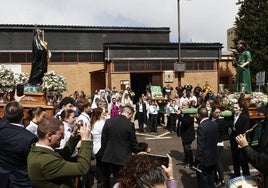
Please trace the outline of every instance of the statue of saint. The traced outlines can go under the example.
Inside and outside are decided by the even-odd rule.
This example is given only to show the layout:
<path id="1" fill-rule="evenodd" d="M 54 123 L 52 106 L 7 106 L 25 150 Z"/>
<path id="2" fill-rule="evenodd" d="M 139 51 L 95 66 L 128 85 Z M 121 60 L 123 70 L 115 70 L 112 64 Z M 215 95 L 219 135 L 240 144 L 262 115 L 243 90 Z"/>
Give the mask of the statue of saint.
<path id="1" fill-rule="evenodd" d="M 48 48 L 47 42 L 45 41 L 44 40 L 43 32 L 40 29 L 36 28 L 34 32 L 34 37 L 32 43 L 32 64 L 30 76 L 29 80 L 29 84 L 32 85 L 41 85 L 42 83 L 42 79 L 44 75 L 47 71 L 48 62 L 50 57 L 51 57 L 51 54 Z"/>
<path id="2" fill-rule="evenodd" d="M 250 51 L 246 49 L 246 45 L 244 42 L 240 41 L 237 46 L 236 51 L 237 49 L 237 54 L 235 54 L 234 65 L 236 67 L 237 73 L 237 91 L 240 92 L 244 92 L 250 94 L 252 93 L 251 81 L 249 65 L 252 61 L 251 53 Z"/>

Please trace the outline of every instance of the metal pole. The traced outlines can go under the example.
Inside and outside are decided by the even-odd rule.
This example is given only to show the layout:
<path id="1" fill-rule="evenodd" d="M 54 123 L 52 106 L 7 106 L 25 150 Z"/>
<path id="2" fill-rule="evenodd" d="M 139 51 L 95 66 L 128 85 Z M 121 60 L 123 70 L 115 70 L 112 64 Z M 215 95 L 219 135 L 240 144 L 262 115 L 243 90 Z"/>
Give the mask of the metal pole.
<path id="1" fill-rule="evenodd" d="M 178 0 L 178 63 L 182 62 L 181 61 L 181 46 L 180 31 L 180 0 Z"/>

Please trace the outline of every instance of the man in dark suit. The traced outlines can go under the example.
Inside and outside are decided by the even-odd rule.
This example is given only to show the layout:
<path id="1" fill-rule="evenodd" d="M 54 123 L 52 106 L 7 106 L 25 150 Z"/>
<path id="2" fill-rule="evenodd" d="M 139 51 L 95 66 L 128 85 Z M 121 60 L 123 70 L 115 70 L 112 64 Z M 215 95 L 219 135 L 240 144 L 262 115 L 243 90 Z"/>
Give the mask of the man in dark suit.
<path id="1" fill-rule="evenodd" d="M 120 115 L 114 118 L 106 120 L 105 124 L 103 128 L 101 142 L 101 151 L 103 154 L 102 158 L 103 168 L 104 181 L 105 187 L 110 187 L 110 175 L 113 174 L 114 180 L 118 177 L 119 170 L 123 167 L 124 163 L 128 156 L 132 153 L 137 153 L 137 141 L 135 133 L 135 128 L 133 122 L 130 121 L 133 115 L 134 111 L 133 107 L 128 106 L 124 106 L 121 111 Z"/>
<path id="2" fill-rule="evenodd" d="M 13 101 L 5 105 L 4 110 L 4 119 L 0 119 L 0 177 L 1 187 L 4 188 L 12 187 L 13 188 L 28 188 L 32 187 L 27 171 L 27 156 L 29 152 L 32 143 L 37 142 L 37 138 L 34 134 L 29 131 L 22 125 L 23 115 L 23 106 L 19 102 Z"/>
<path id="3" fill-rule="evenodd" d="M 191 86 L 188 82 L 184 87 L 184 89 L 186 92 L 186 97 L 189 98 L 190 97 L 190 93 L 191 93 L 193 86 L 192 88 L 192 84 Z"/>
<path id="4" fill-rule="evenodd" d="M 144 133 L 144 123 L 148 122 L 146 120 L 147 109 L 146 111 L 146 105 L 143 100 L 141 96 L 139 99 L 139 100 L 136 105 L 136 112 L 135 119 L 139 120 L 138 121 L 139 131 L 140 133 Z"/>
<path id="5" fill-rule="evenodd" d="M 244 104 L 240 103 L 235 103 L 234 105 L 233 103 L 234 118 L 233 125 L 231 128 L 230 141 L 232 157 L 233 164 L 234 176 L 237 177 L 241 176 L 240 170 L 240 166 L 242 168 L 242 172 L 243 176 L 249 176 L 250 174 L 248 162 L 246 158 L 242 155 L 241 154 L 241 150 L 238 146 L 238 145 L 235 139 L 239 134 L 243 134 L 249 129 L 250 125 L 250 121 L 247 108 Z"/>
<path id="6" fill-rule="evenodd" d="M 192 115 L 190 114 L 180 114 L 178 129 L 180 129 L 181 137 L 184 151 L 185 157 L 184 161 L 186 167 L 189 167 L 193 165 L 193 153 L 191 147 L 191 145 L 195 138 L 194 122 L 194 118 L 190 116 Z M 185 100 L 182 104 L 182 109 L 186 109 L 189 108 L 189 102 Z"/>
<path id="7" fill-rule="evenodd" d="M 198 109 L 199 120 L 200 122 L 197 131 L 197 147 L 195 159 L 196 161 L 197 168 L 198 168 L 202 171 L 197 171 L 197 176 L 198 184 L 200 188 L 211 188 L 215 187 L 214 182 L 215 171 L 217 162 L 218 161 L 217 156 L 217 151 L 218 131 L 218 127 L 216 123 L 208 118 L 208 112 L 206 108 L 202 107 Z"/>

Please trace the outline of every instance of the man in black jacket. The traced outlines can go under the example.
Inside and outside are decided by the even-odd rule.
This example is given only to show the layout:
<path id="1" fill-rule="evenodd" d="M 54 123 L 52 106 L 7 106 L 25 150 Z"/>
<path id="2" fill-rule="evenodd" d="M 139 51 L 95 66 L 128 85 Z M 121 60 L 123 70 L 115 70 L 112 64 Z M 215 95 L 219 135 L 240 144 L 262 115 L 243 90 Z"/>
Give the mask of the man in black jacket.
<path id="1" fill-rule="evenodd" d="M 191 147 L 191 145 L 195 138 L 194 122 L 194 118 L 190 116 L 192 115 L 190 114 L 180 114 L 178 129 L 180 129 L 181 137 L 184 151 L 185 157 L 184 161 L 185 163 L 185 167 L 189 167 L 193 165 L 193 153 Z M 182 109 L 190 108 L 189 107 L 189 102 L 185 100 L 182 104 Z"/>
<path id="2" fill-rule="evenodd" d="M 31 148 L 31 144 L 37 142 L 38 138 L 34 134 L 29 131 L 22 125 L 23 115 L 23 106 L 19 102 L 13 101 L 6 104 L 4 108 L 4 118 L 0 120 L 0 180 L 1 188 L 6 188 L 10 187 L 15 188 L 32 188 L 31 183 L 27 171 L 27 156 Z"/>
<path id="3" fill-rule="evenodd" d="M 121 111 L 120 115 L 114 118 L 106 120 L 103 128 L 101 140 L 101 153 L 103 153 L 102 158 L 104 179 L 105 187 L 110 187 L 110 175 L 113 174 L 114 180 L 118 177 L 119 170 L 123 167 L 124 163 L 128 156 L 132 154 L 137 152 L 137 139 L 136 139 L 134 123 L 130 121 L 134 113 L 134 109 L 130 106 L 124 106 Z"/>
<path id="4" fill-rule="evenodd" d="M 201 170 L 201 172 L 197 171 L 197 176 L 198 184 L 200 188 L 211 188 L 215 187 L 214 185 L 215 177 L 214 179 L 215 174 L 216 166 L 218 160 L 217 157 L 217 151 L 218 131 L 218 127 L 216 123 L 208 118 L 208 112 L 206 108 L 202 107 L 198 109 L 199 121 L 200 122 L 197 131 L 197 147 L 196 154 L 195 158 L 197 167 Z"/>
<path id="5" fill-rule="evenodd" d="M 147 109 L 146 111 L 146 105 L 141 96 L 139 99 L 139 100 L 136 105 L 136 112 L 135 119 L 139 120 L 138 121 L 139 131 L 140 133 L 144 133 L 144 123 L 148 122 L 146 120 Z"/>

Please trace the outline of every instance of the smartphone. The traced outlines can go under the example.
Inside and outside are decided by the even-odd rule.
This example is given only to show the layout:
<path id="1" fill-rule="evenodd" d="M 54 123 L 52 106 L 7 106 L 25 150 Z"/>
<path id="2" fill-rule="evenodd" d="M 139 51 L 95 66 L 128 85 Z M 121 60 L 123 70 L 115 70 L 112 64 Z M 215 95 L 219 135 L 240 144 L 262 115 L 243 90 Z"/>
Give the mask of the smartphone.
<path id="1" fill-rule="evenodd" d="M 23 96 L 24 94 L 24 85 L 22 84 L 17 84 L 16 88 L 17 92 L 17 96 Z"/>
<path id="2" fill-rule="evenodd" d="M 168 157 L 164 155 L 152 154 L 148 153 L 150 154 L 146 154 L 151 157 L 155 160 L 159 162 L 160 165 L 163 165 L 167 167 L 170 165 L 168 165 L 169 163 L 169 158 Z"/>

